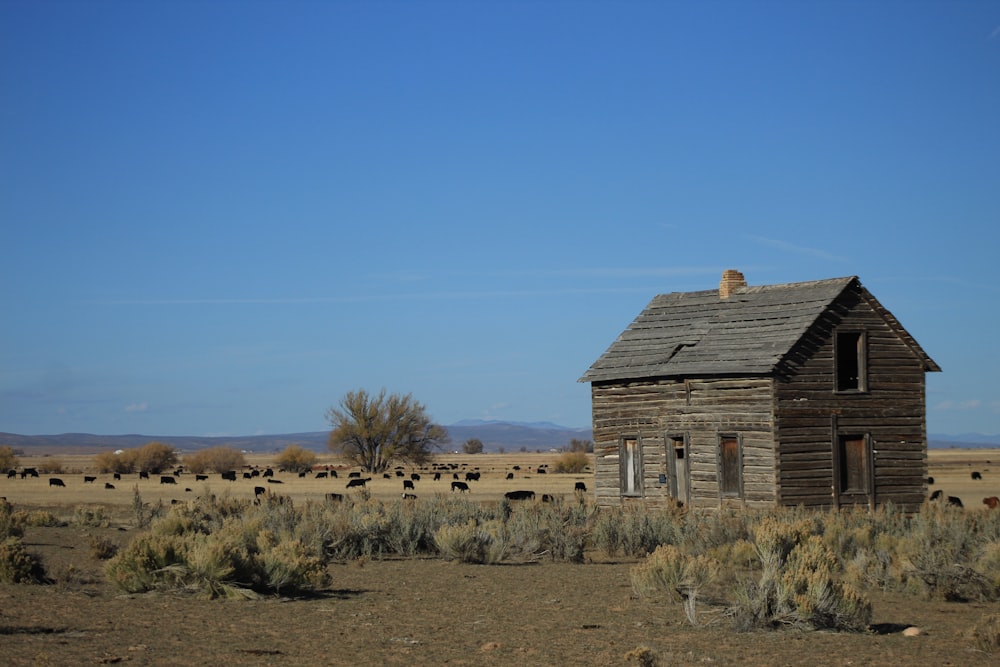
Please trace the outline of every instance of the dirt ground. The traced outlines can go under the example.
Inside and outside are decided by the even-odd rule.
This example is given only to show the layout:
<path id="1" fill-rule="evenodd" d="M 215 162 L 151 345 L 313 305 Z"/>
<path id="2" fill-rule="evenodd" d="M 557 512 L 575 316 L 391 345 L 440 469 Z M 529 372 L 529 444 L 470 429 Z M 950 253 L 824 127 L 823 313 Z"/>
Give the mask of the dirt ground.
<path id="1" fill-rule="evenodd" d="M 28 528 L 24 540 L 29 551 L 41 556 L 52 585 L 0 585 L 0 665 L 84 665 L 91 664 L 178 665 L 639 665 L 625 656 L 639 647 L 649 647 L 661 665 L 835 665 L 840 666 L 999 665 L 1000 656 L 976 652 L 966 632 L 986 614 L 1000 612 L 1000 605 L 922 600 L 911 596 L 871 594 L 875 607 L 874 624 L 885 633 L 857 634 L 789 630 L 735 633 L 719 611 L 703 604 L 703 625 L 690 626 L 679 604 L 634 596 L 628 574 L 635 561 L 611 561 L 595 552 L 585 564 L 465 565 L 430 559 L 354 562 L 331 565 L 332 586 L 307 599 L 266 598 L 254 601 L 202 600 L 171 594 L 122 595 L 105 584 L 102 563 L 90 548 L 92 536 L 124 544 L 134 535 L 125 507 L 115 504 L 116 520 L 110 528 L 85 528 L 75 525 Z M 997 495 L 1000 490 L 987 462 L 1000 451 L 931 462 L 936 484 L 951 494 Z M 74 510 L 73 502 L 23 504 L 8 489 L 24 489 L 11 481 L 0 486 L 16 508 L 44 507 L 69 522 Z M 913 624 L 924 631 L 919 637 L 905 637 L 900 630 Z M 967 484 L 970 469 L 982 470 L 984 481 Z M 573 476 L 550 476 L 547 484 L 568 484 Z M 92 495 L 104 490 L 88 483 Z M 971 512 L 983 507 L 967 501 Z"/>
<path id="2" fill-rule="evenodd" d="M 90 551 L 91 534 L 125 543 L 129 531 L 68 527 L 30 528 L 24 537 L 29 550 L 41 556 L 55 585 L 0 585 L 0 665 L 75 665 L 124 663 L 145 665 L 627 665 L 626 654 L 640 646 L 651 647 L 662 665 L 962 665 L 998 665 L 998 658 L 977 652 L 964 632 L 997 605 L 916 600 L 912 597 L 875 595 L 875 622 L 892 631 L 885 635 L 795 631 L 733 633 L 726 619 L 704 606 L 706 625 L 690 627 L 679 604 L 634 596 L 628 576 L 632 561 L 593 560 L 585 564 L 465 565 L 436 560 L 386 560 L 332 565 L 332 587 L 309 599 L 201 600 L 170 594 L 120 595 L 104 583 L 100 561 Z M 905 638 L 900 631 L 913 624 L 926 634 Z"/>

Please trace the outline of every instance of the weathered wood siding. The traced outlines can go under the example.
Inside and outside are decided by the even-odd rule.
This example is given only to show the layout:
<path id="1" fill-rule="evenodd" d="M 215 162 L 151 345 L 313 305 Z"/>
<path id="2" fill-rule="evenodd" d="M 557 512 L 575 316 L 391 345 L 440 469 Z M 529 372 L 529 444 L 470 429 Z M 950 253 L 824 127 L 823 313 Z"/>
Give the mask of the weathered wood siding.
<path id="1" fill-rule="evenodd" d="M 696 508 L 715 508 L 730 504 L 752 507 L 772 506 L 776 502 L 772 380 L 768 378 L 747 379 L 692 379 L 687 381 L 674 379 L 592 384 L 592 404 L 596 470 L 595 485 L 597 503 L 605 506 L 636 502 L 651 506 L 671 504 L 669 485 L 660 481 L 668 470 L 666 438 L 684 435 L 688 444 L 687 464 L 690 472 L 690 505 Z M 717 456 L 721 434 L 741 438 L 743 499 L 720 499 Z M 643 460 L 642 493 L 640 497 L 622 497 L 620 483 L 619 449 L 622 438 L 639 438 Z"/>
<path id="2" fill-rule="evenodd" d="M 873 504 L 893 503 L 908 511 L 917 511 L 926 496 L 925 369 L 910 348 L 861 294 L 848 291 L 819 321 L 792 354 L 796 367 L 786 380 L 775 381 L 775 408 L 778 492 L 779 504 L 826 507 L 849 504 L 856 499 L 838 496 L 834 457 L 838 434 L 869 434 L 873 451 Z M 864 330 L 866 338 L 867 391 L 859 393 L 835 392 L 835 333 L 838 326 Z"/>

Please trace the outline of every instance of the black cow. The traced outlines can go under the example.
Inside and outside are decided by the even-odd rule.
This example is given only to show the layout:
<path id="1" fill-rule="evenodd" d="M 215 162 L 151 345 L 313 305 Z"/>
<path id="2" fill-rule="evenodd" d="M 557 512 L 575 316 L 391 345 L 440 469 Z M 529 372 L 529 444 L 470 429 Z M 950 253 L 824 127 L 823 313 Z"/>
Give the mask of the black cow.
<path id="1" fill-rule="evenodd" d="M 13 469 L 10 469 L 7 475 L 8 479 L 17 477 L 17 471 Z"/>
<path id="2" fill-rule="evenodd" d="M 108 482 L 107 481 L 104 485 L 104 488 L 107 489 L 114 490 L 115 488 L 116 487 L 112 484 Z"/>
<path id="3" fill-rule="evenodd" d="M 354 488 L 359 487 L 366 488 L 366 483 L 372 480 L 369 478 L 362 478 L 358 477 L 349 480 L 345 488 Z"/>
<path id="4" fill-rule="evenodd" d="M 176 479 L 172 476 L 166 475 L 160 477 L 160 484 L 176 484 Z"/>
<path id="5" fill-rule="evenodd" d="M 49 486 L 61 487 L 65 487 L 64 483 L 61 479 L 57 478 L 49 478 L 48 482 Z"/>
<path id="6" fill-rule="evenodd" d="M 943 496 L 943 491 L 939 489 L 933 492 L 930 496 L 930 501 L 935 501 L 941 499 Z"/>
<path id="7" fill-rule="evenodd" d="M 114 480 L 118 480 L 119 481 L 121 480 L 121 476 L 120 473 L 114 473 L 113 476 Z"/>
<path id="8" fill-rule="evenodd" d="M 404 478 L 403 483 L 403 487 L 404 491 L 408 489 L 411 490 L 415 490 L 414 484 L 412 480 L 405 480 Z"/>
<path id="9" fill-rule="evenodd" d="M 506 475 L 506 480 L 512 480 L 514 479 L 514 475 L 513 472 L 508 472 Z"/>
<path id="10" fill-rule="evenodd" d="M 391 475 L 388 473 L 383 473 L 383 479 L 392 479 L 392 475 Z"/>
<path id="11" fill-rule="evenodd" d="M 223 472 L 221 474 L 221 479 L 236 482 L 236 472 L 234 469 L 233 471 Z"/>
<path id="12" fill-rule="evenodd" d="M 272 477 L 274 476 L 274 472 L 271 468 L 267 468 L 262 474 L 262 477 Z"/>
<path id="13" fill-rule="evenodd" d="M 536 471 L 537 474 L 546 474 L 546 470 L 544 468 L 540 467 L 538 467 L 538 468 Z"/>
<path id="14" fill-rule="evenodd" d="M 528 490 L 517 490 L 504 493 L 506 499 L 511 500 L 532 500 L 535 496 L 535 492 Z"/>
<path id="15" fill-rule="evenodd" d="M 206 481 L 208 478 L 208 476 L 204 474 L 196 474 L 195 477 L 196 477 L 196 481 Z"/>
<path id="16" fill-rule="evenodd" d="M 316 473 L 315 478 L 317 479 L 326 478 L 328 477 L 328 473 L 324 471 Z"/>
<path id="17" fill-rule="evenodd" d="M 434 475 L 433 480 L 436 481 L 440 481 L 441 477 L 441 473 L 439 472 L 435 472 Z"/>
<path id="18" fill-rule="evenodd" d="M 84 483 L 92 483 L 96 481 L 96 476 L 86 476 L 85 474 L 84 479 Z"/>
<path id="19" fill-rule="evenodd" d="M 149 479 L 149 473 L 145 471 L 140 471 L 139 474 L 139 479 Z"/>
<path id="20" fill-rule="evenodd" d="M 349 472 L 348 477 L 351 478 L 360 478 L 362 474 L 358 471 L 352 471 L 354 472 Z"/>
<path id="21" fill-rule="evenodd" d="M 956 507 L 963 508 L 964 506 L 960 498 L 953 496 L 948 496 L 947 499 L 948 504 Z"/>
<path id="22" fill-rule="evenodd" d="M 404 477 L 404 473 L 402 470 L 396 469 L 394 472 L 395 476 L 400 477 Z M 387 477 L 391 477 L 387 474 L 386 475 Z"/>
<path id="23" fill-rule="evenodd" d="M 335 470 L 331 470 L 329 471 L 331 479 L 332 478 L 337 478 L 338 476 L 337 471 Z"/>
<path id="24" fill-rule="evenodd" d="M 414 481 L 420 481 L 421 477 L 418 473 L 411 473 L 410 478 Z"/>
<path id="25" fill-rule="evenodd" d="M 254 489 L 255 497 L 257 497 L 266 493 L 266 489 L 265 487 L 255 486 Z"/>
<path id="26" fill-rule="evenodd" d="M 472 481 L 478 481 L 480 478 L 480 472 L 466 472 L 465 477 L 465 482 Z"/>
<path id="27" fill-rule="evenodd" d="M 405 500 L 416 500 L 417 496 L 413 494 L 403 492 L 402 497 Z"/>
<path id="28" fill-rule="evenodd" d="M 284 483 L 281 480 L 273 478 L 269 478 L 268 477 L 267 482 L 271 484 L 280 484 Z"/>
<path id="29" fill-rule="evenodd" d="M 982 476 L 981 473 L 977 471 L 973 471 L 972 473 L 971 471 L 971 479 L 974 480 L 982 480 Z"/>
<path id="30" fill-rule="evenodd" d="M 335 502 L 341 502 L 343 499 L 343 495 L 338 493 L 327 493 L 325 497 L 328 501 Z"/>
<path id="31" fill-rule="evenodd" d="M 259 475 L 254 475 L 248 472 L 243 472 L 242 474 L 242 478 L 246 480 L 250 480 Z"/>
<path id="32" fill-rule="evenodd" d="M 463 492 L 469 492 L 469 487 L 466 482 L 458 481 L 452 481 L 451 486 L 452 492 L 456 491 Z"/>
<path id="33" fill-rule="evenodd" d="M 581 492 L 585 493 L 587 490 L 586 484 L 583 482 L 579 482 L 579 481 L 575 483 L 574 491 L 577 492 Z"/>
<path id="34" fill-rule="evenodd" d="M 543 503 L 555 502 L 555 497 L 549 494 L 543 494 L 541 499 Z"/>
<path id="35" fill-rule="evenodd" d="M 926 480 L 928 485 L 933 485 L 935 482 L 934 477 L 930 476 Z"/>

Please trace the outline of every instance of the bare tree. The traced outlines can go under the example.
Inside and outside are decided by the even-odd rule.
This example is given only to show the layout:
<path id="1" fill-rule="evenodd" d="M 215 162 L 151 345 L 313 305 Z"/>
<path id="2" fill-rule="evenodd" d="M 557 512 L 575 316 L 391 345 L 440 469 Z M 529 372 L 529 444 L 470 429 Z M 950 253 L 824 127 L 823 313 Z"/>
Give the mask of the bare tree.
<path id="1" fill-rule="evenodd" d="M 354 392 L 348 392 L 337 407 L 330 408 L 325 416 L 332 428 L 328 444 L 331 451 L 348 459 L 368 472 L 377 473 L 384 472 L 393 461 L 404 461 L 418 465 L 427 461 L 433 449 L 438 449 L 449 441 L 446 429 L 430 420 L 423 405 L 413 399 L 411 395 L 387 394 L 383 388 L 378 395 L 373 395 L 362 389 Z"/>

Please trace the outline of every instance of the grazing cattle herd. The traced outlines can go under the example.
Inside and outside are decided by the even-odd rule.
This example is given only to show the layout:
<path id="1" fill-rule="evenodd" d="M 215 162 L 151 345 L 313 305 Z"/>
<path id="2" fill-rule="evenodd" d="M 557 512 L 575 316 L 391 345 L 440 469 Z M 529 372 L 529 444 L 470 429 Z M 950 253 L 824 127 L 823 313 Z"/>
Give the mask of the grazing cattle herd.
<path id="1" fill-rule="evenodd" d="M 383 474 L 382 479 L 402 481 L 402 499 L 416 500 L 418 490 L 423 489 L 432 494 L 450 490 L 452 494 L 471 494 L 479 484 L 484 472 L 490 474 L 494 484 L 491 488 L 496 490 L 498 481 L 509 482 L 547 473 L 546 463 L 523 469 L 521 465 L 505 465 L 499 470 L 493 468 L 484 471 L 468 463 L 433 463 L 408 472 L 401 466 Z M 345 490 L 356 490 L 367 493 L 374 477 L 364 475 L 362 470 L 348 470 L 346 466 L 318 465 L 310 469 L 290 472 L 301 480 L 309 476 L 317 480 L 331 480 L 331 484 L 341 479 L 338 474 L 346 472 Z M 268 485 L 281 485 L 284 481 L 275 476 L 290 471 L 268 467 L 246 466 L 244 470 L 234 470 L 218 473 L 218 479 L 235 483 L 238 479 L 267 481 Z M 532 501 L 549 502 L 558 497 L 550 493 L 539 493 L 529 488 L 516 488 L 508 490 L 498 489 L 496 497 L 511 501 Z M 930 500 L 960 508 L 965 506 L 958 495 L 949 495 L 944 488 L 936 488 L 935 477 L 926 477 Z M 170 472 L 159 475 L 159 485 L 177 486 L 180 479 L 188 474 L 182 466 Z M 982 488 L 991 490 L 989 468 L 968 471 L 968 478 L 976 485 L 983 483 Z M 7 471 L 7 479 L 26 479 L 40 477 L 38 468 L 24 467 Z M 580 498 L 588 494 L 588 485 L 583 481 L 574 480 L 571 489 L 574 496 Z M 1000 509 L 1000 495 L 982 497 L 982 504 L 986 510 Z M 67 478 L 49 476 L 46 481 L 49 488 L 67 488 Z M 270 493 L 267 486 L 250 486 L 256 498 Z M 327 500 L 336 502 L 344 499 L 343 493 L 323 492 Z M 213 477 L 202 472 L 190 476 L 197 482 L 209 482 Z M 82 484 L 93 484 L 99 480 L 99 475 L 83 474 Z M 150 480 L 150 472 L 142 471 L 137 474 L 139 480 Z M 116 485 L 105 481 L 102 488 L 109 491 L 116 491 Z M 113 473 L 113 480 L 118 481 L 124 479 L 122 473 Z M 377 487 L 384 495 L 386 482 L 378 482 L 384 486 Z M 550 490 L 553 484 L 547 483 L 543 490 Z M 184 487 L 184 492 L 193 492 L 192 487 Z M 565 494 L 571 493 L 568 485 Z"/>

